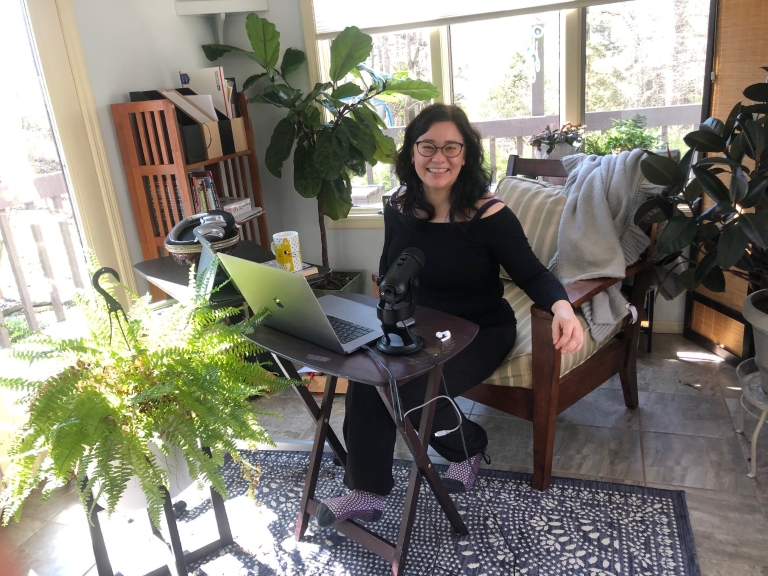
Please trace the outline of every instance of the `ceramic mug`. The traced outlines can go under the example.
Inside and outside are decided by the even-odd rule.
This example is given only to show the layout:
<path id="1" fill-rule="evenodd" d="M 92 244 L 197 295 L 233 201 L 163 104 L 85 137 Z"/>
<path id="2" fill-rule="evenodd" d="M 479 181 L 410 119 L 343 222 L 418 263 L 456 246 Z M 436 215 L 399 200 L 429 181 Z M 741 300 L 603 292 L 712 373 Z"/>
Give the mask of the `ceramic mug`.
<path id="1" fill-rule="evenodd" d="M 282 269 L 292 272 L 302 269 L 302 260 L 298 232 L 294 231 L 287 231 L 274 234 L 271 248 L 276 257 L 276 260 Z"/>

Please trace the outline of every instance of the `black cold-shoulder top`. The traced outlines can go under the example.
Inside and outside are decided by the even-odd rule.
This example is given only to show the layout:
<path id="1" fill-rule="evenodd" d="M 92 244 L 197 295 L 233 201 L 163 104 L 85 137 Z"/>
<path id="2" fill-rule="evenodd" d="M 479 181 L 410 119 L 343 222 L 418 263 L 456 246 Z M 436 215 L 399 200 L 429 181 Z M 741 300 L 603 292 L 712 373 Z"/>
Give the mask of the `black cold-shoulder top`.
<path id="1" fill-rule="evenodd" d="M 532 251 L 519 221 L 513 212 L 506 206 L 494 214 L 480 219 L 481 211 L 470 222 L 456 223 L 435 223 L 422 220 L 411 222 L 388 203 L 384 210 L 385 238 L 378 274 L 382 277 L 405 248 L 416 247 L 423 251 L 426 260 L 419 277 L 420 285 L 417 304 L 455 315 L 483 326 L 492 326 L 515 322 L 514 312 L 503 296 L 503 283 L 499 276 L 501 265 L 514 282 L 535 302 L 547 310 L 558 300 L 567 299 L 567 295 L 560 281 L 540 262 Z"/>

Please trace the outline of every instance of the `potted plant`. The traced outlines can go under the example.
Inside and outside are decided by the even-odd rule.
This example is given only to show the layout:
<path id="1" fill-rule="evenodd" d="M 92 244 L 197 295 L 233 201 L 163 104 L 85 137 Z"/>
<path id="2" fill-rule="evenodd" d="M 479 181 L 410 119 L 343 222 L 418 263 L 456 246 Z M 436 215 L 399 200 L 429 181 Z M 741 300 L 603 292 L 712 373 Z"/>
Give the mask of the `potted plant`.
<path id="1" fill-rule="evenodd" d="M 429 82 L 408 78 L 406 72 L 389 75 L 376 72 L 364 65 L 372 50 L 372 38 L 354 26 L 345 28 L 331 43 L 330 54 L 329 82 L 316 84 L 306 95 L 299 89 L 292 87 L 288 78 L 306 62 L 305 53 L 293 48 L 286 49 L 279 67 L 280 35 L 274 24 L 252 13 L 246 18 L 246 28 L 253 51 L 248 51 L 233 46 L 213 44 L 202 46 L 206 57 L 212 61 L 229 52 L 243 53 L 257 63 L 264 71 L 250 76 L 243 84 L 243 89 L 259 88 L 250 101 L 270 104 L 286 110 L 286 116 L 276 125 L 265 155 L 266 168 L 277 177 L 282 177 L 283 165 L 293 151 L 294 188 L 303 198 L 316 198 L 320 231 L 323 266 L 329 266 L 326 231 L 324 215 L 336 221 L 347 216 L 352 206 L 350 173 L 360 176 L 366 174 L 366 164 L 394 163 L 396 156 L 396 143 L 381 131 L 387 126 L 379 116 L 372 101 L 380 95 L 401 94 L 416 100 L 427 100 L 439 96 L 437 88 Z"/>
<path id="2" fill-rule="evenodd" d="M 680 275 L 685 288 L 692 291 L 701 285 L 714 292 L 725 291 L 725 272 L 748 280 L 751 292 L 745 301 L 743 315 L 752 325 L 755 338 L 756 359 L 761 371 L 763 389 L 768 391 L 768 267 L 766 252 L 768 245 L 768 125 L 768 82 L 748 86 L 742 94 L 753 104 L 737 103 L 724 122 L 716 118 L 709 118 L 683 139 L 690 148 L 678 163 L 663 155 L 650 154 L 641 163 L 642 172 L 650 182 L 666 187 L 663 193 L 641 205 L 634 218 L 637 224 L 665 223 L 657 244 L 659 256 L 670 262 L 680 256 L 686 247 L 691 246 L 690 267 Z M 702 200 L 706 196 L 712 200 L 705 209 Z M 682 212 L 680 206 L 688 207 L 687 214 Z M 700 153 L 710 153 L 706 158 Z"/>
<path id="3" fill-rule="evenodd" d="M 593 137 L 589 136 L 585 138 L 585 153 L 590 154 L 603 155 L 618 154 L 623 151 L 627 151 L 639 148 L 646 149 L 656 149 L 659 144 L 659 139 L 652 130 L 647 128 L 647 117 L 638 115 L 628 120 L 611 119 L 612 127 L 603 134 Z"/>
<path id="4" fill-rule="evenodd" d="M 584 133 L 585 126 L 568 123 L 559 128 L 551 129 L 549 125 L 541 132 L 531 137 L 528 142 L 533 148 L 534 158 L 545 158 L 560 159 L 566 156 L 574 154 L 578 152 L 583 143 Z"/>
<path id="5" fill-rule="evenodd" d="M 138 481 L 156 526 L 165 500 L 160 486 L 169 486 L 169 473 L 160 464 L 167 460 L 185 463 L 191 479 L 207 482 L 226 499 L 225 482 L 219 469 L 227 453 L 239 461 L 236 440 L 255 447 L 256 442 L 272 442 L 258 423 L 248 398 L 288 386 L 294 382 L 274 376 L 249 358 L 261 349 L 246 337 L 263 318 L 262 312 L 234 325 L 226 319 L 243 311 L 239 308 L 210 309 L 202 282 L 191 300 L 156 310 L 149 297 L 138 298 L 127 313 L 109 313 L 104 299 L 91 289 L 76 297 L 87 324 L 83 334 L 62 338 L 37 333 L 15 347 L 12 355 L 30 363 L 30 372 L 14 376 L 4 373 L 0 377 L 0 385 L 22 392 L 30 416 L 11 449 L 13 463 L 1 482 L 5 485 L 0 495 L 3 525 L 20 516 L 25 498 L 42 483 L 44 494 L 75 479 L 84 505 L 92 489 L 111 514 L 125 493 L 127 484 Z M 102 289 L 112 299 L 114 285 Z M 114 310 L 120 306 L 113 298 Z"/>

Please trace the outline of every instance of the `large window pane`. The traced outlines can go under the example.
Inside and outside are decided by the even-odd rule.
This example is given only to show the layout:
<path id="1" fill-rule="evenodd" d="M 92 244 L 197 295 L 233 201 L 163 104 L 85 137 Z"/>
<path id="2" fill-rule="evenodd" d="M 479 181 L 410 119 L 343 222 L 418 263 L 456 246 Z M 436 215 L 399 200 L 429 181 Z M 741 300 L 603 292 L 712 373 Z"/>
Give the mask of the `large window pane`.
<path id="1" fill-rule="evenodd" d="M 637 115 L 646 117 L 649 130 L 662 146 L 667 141 L 671 148 L 686 149 L 681 137 L 699 122 L 703 88 L 709 3 L 701 0 L 636 0 L 614 4 L 590 7 L 587 14 L 586 108 L 588 130 L 597 132 L 611 129 L 614 120 L 629 119 Z"/>

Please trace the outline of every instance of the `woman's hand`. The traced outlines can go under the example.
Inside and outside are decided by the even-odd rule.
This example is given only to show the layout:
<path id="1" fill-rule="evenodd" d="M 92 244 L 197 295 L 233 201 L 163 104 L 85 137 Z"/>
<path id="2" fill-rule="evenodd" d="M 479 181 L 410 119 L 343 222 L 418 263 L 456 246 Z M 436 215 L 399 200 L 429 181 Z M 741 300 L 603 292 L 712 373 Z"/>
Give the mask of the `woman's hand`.
<path id="1" fill-rule="evenodd" d="M 576 353 L 582 348 L 584 336 L 583 330 L 579 321 L 575 314 L 571 305 L 567 300 L 560 300 L 554 303 L 551 310 L 554 316 L 552 326 L 552 334 L 554 346 L 563 353 Z"/>

